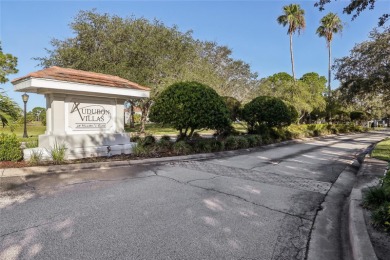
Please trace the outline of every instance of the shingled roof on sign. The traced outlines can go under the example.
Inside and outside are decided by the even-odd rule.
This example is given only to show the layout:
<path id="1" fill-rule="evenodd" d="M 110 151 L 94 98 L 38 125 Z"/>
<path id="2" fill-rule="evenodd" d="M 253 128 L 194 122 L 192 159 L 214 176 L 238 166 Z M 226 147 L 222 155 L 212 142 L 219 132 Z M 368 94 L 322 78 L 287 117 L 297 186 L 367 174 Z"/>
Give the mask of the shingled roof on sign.
<path id="1" fill-rule="evenodd" d="M 120 88 L 126 88 L 142 90 L 150 90 L 149 88 L 119 77 L 105 74 L 85 71 L 72 69 L 68 68 L 64 68 L 53 66 L 53 67 L 30 73 L 23 77 L 17 78 L 11 82 L 14 83 L 28 79 L 33 78 L 51 79 L 54 80 L 72 82 L 85 84 L 96 85 Z"/>

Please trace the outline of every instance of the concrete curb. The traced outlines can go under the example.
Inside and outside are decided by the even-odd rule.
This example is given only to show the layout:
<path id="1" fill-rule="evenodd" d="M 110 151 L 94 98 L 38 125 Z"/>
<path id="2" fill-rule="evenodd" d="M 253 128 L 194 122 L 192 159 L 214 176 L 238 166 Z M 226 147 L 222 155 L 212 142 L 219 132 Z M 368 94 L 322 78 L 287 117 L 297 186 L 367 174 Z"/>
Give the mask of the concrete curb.
<path id="1" fill-rule="evenodd" d="M 66 164 L 61 165 L 37 166 L 18 168 L 8 168 L 0 169 L 0 178 L 5 177 L 21 177 L 29 175 L 57 173 L 67 171 L 74 171 L 96 169 L 107 169 L 117 167 L 123 167 L 133 165 L 156 163 L 166 162 L 178 160 L 196 160 L 217 158 L 238 155 L 250 152 L 293 144 L 304 143 L 315 140 L 319 140 L 339 136 L 359 134 L 360 133 L 349 133 L 347 134 L 334 134 L 325 136 L 306 138 L 290 140 L 258 147 L 236 150 L 211 153 L 197 154 L 178 156 L 154 158 L 149 158 L 136 160 L 114 161 L 90 163 Z"/>
<path id="2" fill-rule="evenodd" d="M 349 200 L 348 224 L 349 232 L 349 237 L 352 254 L 352 258 L 355 260 L 376 260 L 377 258 L 368 233 L 363 213 L 363 209 L 361 206 L 362 200 L 362 196 L 361 189 L 357 188 L 354 188 L 351 193 Z"/>
<path id="3" fill-rule="evenodd" d="M 361 206 L 363 201 L 362 190 L 366 188 L 373 187 L 379 184 L 378 179 L 364 179 L 365 176 L 373 177 L 378 170 L 379 169 L 373 170 L 372 166 L 375 159 L 370 158 L 366 159 L 366 155 L 361 158 L 361 166 L 357 174 L 358 181 L 355 183 L 348 200 L 348 227 L 349 243 L 351 251 L 351 256 L 353 260 L 374 260 L 378 259 L 377 257 L 368 232 L 364 214 L 364 208 Z M 367 149 L 368 153 L 374 148 L 375 144 Z M 378 168 L 383 168 L 383 165 Z M 360 178 L 362 181 L 358 182 Z"/>

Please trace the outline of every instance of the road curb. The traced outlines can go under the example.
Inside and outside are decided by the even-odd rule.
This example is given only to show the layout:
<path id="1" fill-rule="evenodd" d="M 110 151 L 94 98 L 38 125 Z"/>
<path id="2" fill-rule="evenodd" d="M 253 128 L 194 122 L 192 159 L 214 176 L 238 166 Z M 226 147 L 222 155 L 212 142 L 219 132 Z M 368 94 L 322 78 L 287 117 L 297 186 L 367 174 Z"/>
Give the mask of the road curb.
<path id="1" fill-rule="evenodd" d="M 361 189 L 357 188 L 354 188 L 351 193 L 349 200 L 348 224 L 349 232 L 349 242 L 351 247 L 352 255 L 353 260 L 376 260 L 377 258 L 368 233 L 364 217 L 363 209 L 361 205 L 362 201 L 362 196 Z"/>
<path id="2" fill-rule="evenodd" d="M 364 215 L 364 210 L 362 206 L 363 201 L 362 190 L 371 187 L 378 185 L 378 181 L 374 179 L 363 179 L 368 176 L 371 177 L 377 176 L 378 169 L 372 168 L 377 160 L 370 157 L 363 156 L 362 159 L 361 166 L 357 174 L 357 178 L 362 180 L 356 182 L 348 200 L 348 227 L 349 243 L 351 251 L 351 258 L 354 260 L 374 260 L 378 259 L 371 241 L 369 234 L 368 234 L 366 221 Z M 369 153 L 374 148 L 373 144 L 368 151 Z M 378 168 L 382 170 L 383 165 Z"/>

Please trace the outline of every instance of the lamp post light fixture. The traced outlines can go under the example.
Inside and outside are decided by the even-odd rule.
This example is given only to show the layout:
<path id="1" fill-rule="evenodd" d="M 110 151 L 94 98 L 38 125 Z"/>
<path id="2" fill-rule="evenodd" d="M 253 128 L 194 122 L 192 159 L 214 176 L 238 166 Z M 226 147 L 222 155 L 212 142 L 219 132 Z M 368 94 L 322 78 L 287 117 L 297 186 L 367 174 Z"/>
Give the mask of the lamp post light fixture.
<path id="1" fill-rule="evenodd" d="M 24 103 L 24 129 L 23 138 L 27 138 L 28 137 L 27 132 L 27 128 L 26 111 L 26 105 L 28 101 L 29 97 L 30 96 L 25 93 L 22 95 L 22 99 Z"/>

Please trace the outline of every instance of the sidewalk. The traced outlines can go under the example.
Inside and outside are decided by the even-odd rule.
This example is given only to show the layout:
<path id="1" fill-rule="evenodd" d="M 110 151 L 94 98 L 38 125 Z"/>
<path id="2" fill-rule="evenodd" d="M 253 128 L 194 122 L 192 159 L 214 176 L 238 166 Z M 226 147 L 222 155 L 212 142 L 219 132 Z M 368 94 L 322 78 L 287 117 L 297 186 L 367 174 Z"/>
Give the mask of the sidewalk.
<path id="1" fill-rule="evenodd" d="M 349 198 L 348 218 L 349 241 L 351 252 L 351 256 L 353 260 L 361 259 L 363 260 L 388 259 L 390 252 L 390 238 L 389 236 L 386 242 L 386 235 L 373 229 L 370 223 L 369 213 L 361 206 L 363 198 L 364 189 L 375 186 L 379 184 L 379 178 L 383 176 L 388 162 L 375 159 L 367 156 L 361 166 L 357 175 L 357 180 Z M 382 237 L 380 239 L 378 242 L 378 237 Z"/>

